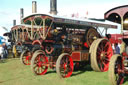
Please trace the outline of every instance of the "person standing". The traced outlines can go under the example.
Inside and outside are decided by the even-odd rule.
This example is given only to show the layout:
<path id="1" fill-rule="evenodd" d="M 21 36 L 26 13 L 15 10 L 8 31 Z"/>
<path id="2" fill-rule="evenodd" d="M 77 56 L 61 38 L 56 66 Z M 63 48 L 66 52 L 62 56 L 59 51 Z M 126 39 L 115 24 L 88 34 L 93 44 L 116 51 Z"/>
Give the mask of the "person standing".
<path id="1" fill-rule="evenodd" d="M 3 45 L 3 41 L 4 39 L 1 35 L 0 38 L 0 56 L 3 63 L 4 57 L 3 50 L 4 52 Z"/>
<path id="2" fill-rule="evenodd" d="M 0 47 L 0 56 L 2 61 L 4 59 L 3 52 L 3 48 L 1 44 Z"/>
<path id="3" fill-rule="evenodd" d="M 115 53 L 116 54 L 120 54 L 120 49 L 118 45 L 118 43 L 116 43 L 114 44 L 115 50 L 114 54 Z"/>
<path id="4" fill-rule="evenodd" d="M 5 42 L 4 41 L 2 45 L 3 49 L 3 52 L 4 58 L 7 58 L 8 55 L 7 46 Z"/>

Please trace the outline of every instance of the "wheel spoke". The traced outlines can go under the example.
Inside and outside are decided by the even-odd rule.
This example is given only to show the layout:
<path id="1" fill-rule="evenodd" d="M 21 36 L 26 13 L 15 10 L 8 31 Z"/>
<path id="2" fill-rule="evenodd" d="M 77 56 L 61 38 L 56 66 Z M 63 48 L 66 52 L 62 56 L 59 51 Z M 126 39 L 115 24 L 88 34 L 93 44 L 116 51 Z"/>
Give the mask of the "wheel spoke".
<path id="1" fill-rule="evenodd" d="M 98 51 L 96 52 L 102 52 L 102 48 L 98 47 Z"/>
<path id="2" fill-rule="evenodd" d="M 104 47 L 105 50 L 109 45 L 109 43 L 107 42 Z"/>
<path id="3" fill-rule="evenodd" d="M 103 70 L 103 62 L 101 58 L 100 57 L 102 56 L 99 56 L 100 59 L 98 59 L 98 63 L 101 70 L 102 72 Z"/>
<path id="4" fill-rule="evenodd" d="M 106 58 L 105 57 L 105 61 L 110 62 L 110 59 Z"/>
<path id="5" fill-rule="evenodd" d="M 97 61 L 101 61 L 102 60 L 100 55 L 98 56 L 97 54 L 98 58 L 97 56 Z"/>
<path id="6" fill-rule="evenodd" d="M 37 75 L 38 71 L 38 67 L 39 66 L 35 67 L 35 68 L 34 70 Z"/>
<path id="7" fill-rule="evenodd" d="M 108 70 L 108 64 L 107 64 L 104 62 L 102 62 L 104 66 L 104 70 Z"/>
<path id="8" fill-rule="evenodd" d="M 124 77 L 122 73 L 120 73 L 117 81 L 117 85 L 119 85 L 123 83 Z"/>
<path id="9" fill-rule="evenodd" d="M 105 50 L 104 49 L 104 45 L 102 41 L 100 45 L 101 51 Z"/>
<path id="10" fill-rule="evenodd" d="M 101 54 L 101 52 L 99 51 L 97 51 L 97 56 L 100 56 Z"/>
<path id="11" fill-rule="evenodd" d="M 100 61 L 99 63 L 101 71 L 103 71 L 102 63 Z"/>

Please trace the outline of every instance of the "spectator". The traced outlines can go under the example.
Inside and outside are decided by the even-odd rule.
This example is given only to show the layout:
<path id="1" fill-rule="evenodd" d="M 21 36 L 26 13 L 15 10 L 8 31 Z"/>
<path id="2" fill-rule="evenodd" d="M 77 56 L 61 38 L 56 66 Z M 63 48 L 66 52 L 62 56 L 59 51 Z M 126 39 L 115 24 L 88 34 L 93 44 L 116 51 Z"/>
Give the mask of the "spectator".
<path id="1" fill-rule="evenodd" d="M 0 56 L 2 61 L 4 59 L 3 54 L 3 48 L 1 44 L 0 47 Z"/>
<path id="2" fill-rule="evenodd" d="M 5 57 L 6 59 L 8 54 L 7 47 L 5 42 L 6 38 L 5 40 L 1 35 L 0 37 L 0 56 L 2 61 L 3 61 Z"/>
<path id="3" fill-rule="evenodd" d="M 2 45 L 3 49 L 3 54 L 4 58 L 7 58 L 8 53 L 6 44 L 5 41 Z"/>
<path id="4" fill-rule="evenodd" d="M 116 54 L 120 54 L 120 49 L 117 42 L 116 44 L 115 42 L 114 46 L 115 48 L 114 53 Z"/>

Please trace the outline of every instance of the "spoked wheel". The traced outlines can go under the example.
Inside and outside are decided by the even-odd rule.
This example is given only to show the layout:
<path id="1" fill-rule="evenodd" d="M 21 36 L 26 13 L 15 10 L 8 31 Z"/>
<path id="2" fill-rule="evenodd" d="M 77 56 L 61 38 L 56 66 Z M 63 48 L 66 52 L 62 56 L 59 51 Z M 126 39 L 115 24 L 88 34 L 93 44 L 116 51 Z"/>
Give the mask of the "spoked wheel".
<path id="1" fill-rule="evenodd" d="M 43 75 L 47 72 L 48 66 L 48 59 L 43 51 L 42 52 L 40 51 L 36 51 L 33 55 L 31 62 L 31 68 L 34 73 L 34 74 L 39 75 Z"/>
<path id="2" fill-rule="evenodd" d="M 71 57 L 68 53 L 64 53 L 62 54 L 61 54 L 57 60 L 56 65 L 56 71 L 60 78 L 66 78 L 71 76 L 73 71 L 74 66 L 73 68 L 73 62 Z"/>
<path id="3" fill-rule="evenodd" d="M 117 54 L 115 55 L 113 55 L 110 61 L 109 70 L 109 80 L 111 84 L 112 85 L 122 85 L 122 84 L 124 80 L 124 66 L 123 61 L 121 57 L 121 55 Z"/>
<path id="4" fill-rule="evenodd" d="M 25 65 L 30 65 L 30 62 L 32 57 L 32 53 L 30 51 L 26 50 L 24 50 L 21 54 L 20 58 L 21 62 Z"/>
<path id="5" fill-rule="evenodd" d="M 88 43 L 86 44 L 90 47 L 93 41 L 101 36 L 99 34 L 96 30 L 97 29 L 91 28 L 90 28 L 86 31 L 85 36 L 85 40 L 87 41 L 84 41 Z"/>
<path id="6" fill-rule="evenodd" d="M 113 50 L 110 42 L 106 39 L 102 38 L 103 39 L 98 39 L 95 41 L 93 41 L 98 43 L 95 43 L 95 47 L 93 44 L 93 50 L 95 51 L 91 51 L 91 66 L 95 72 L 96 71 L 103 72 L 108 70 L 109 64 L 110 59 L 113 54 Z"/>

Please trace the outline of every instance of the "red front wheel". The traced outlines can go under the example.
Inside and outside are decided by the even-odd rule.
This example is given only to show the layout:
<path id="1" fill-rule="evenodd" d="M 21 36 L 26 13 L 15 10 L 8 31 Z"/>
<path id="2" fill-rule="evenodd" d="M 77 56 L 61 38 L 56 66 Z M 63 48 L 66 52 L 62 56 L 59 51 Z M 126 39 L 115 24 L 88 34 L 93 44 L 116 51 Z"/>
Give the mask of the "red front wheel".
<path id="1" fill-rule="evenodd" d="M 64 78 L 70 77 L 72 75 L 73 69 L 74 68 L 72 59 L 70 55 L 66 53 L 62 53 L 64 54 L 61 54 L 57 60 L 56 65 L 56 71 L 59 76 L 59 77 Z"/>
<path id="2" fill-rule="evenodd" d="M 103 71 L 108 71 L 108 70 L 110 59 L 111 58 L 113 54 L 113 50 L 110 42 L 106 39 L 102 38 L 103 39 L 98 39 L 94 42 L 98 42 L 93 44 L 96 44 L 94 45 L 93 46 L 94 51 L 91 51 L 91 67 L 92 67 L 94 71 L 105 72 Z"/>
<path id="3" fill-rule="evenodd" d="M 122 55 L 117 54 L 115 55 L 113 55 L 110 61 L 109 70 L 109 80 L 112 85 L 122 85 L 124 80 L 124 73 L 125 75 L 124 68 L 123 60 L 121 56 Z"/>
<path id="4" fill-rule="evenodd" d="M 33 55 L 31 62 L 31 68 L 34 73 L 34 74 L 39 75 L 43 75 L 47 72 L 48 66 L 48 59 L 45 54 L 46 53 L 42 52 L 38 51 L 39 52 L 35 52 Z"/>

